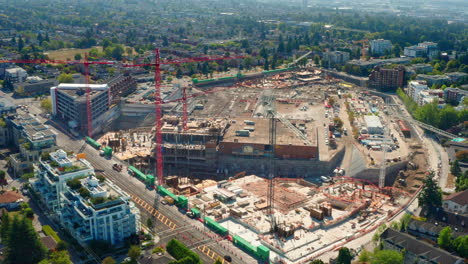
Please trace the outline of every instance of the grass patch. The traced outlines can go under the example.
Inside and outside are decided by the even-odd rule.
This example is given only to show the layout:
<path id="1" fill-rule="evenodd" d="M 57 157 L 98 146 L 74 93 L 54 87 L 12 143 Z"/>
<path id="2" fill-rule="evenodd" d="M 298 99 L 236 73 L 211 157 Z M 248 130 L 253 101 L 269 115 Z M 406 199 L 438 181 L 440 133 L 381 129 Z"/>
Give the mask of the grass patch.
<path id="1" fill-rule="evenodd" d="M 56 232 L 48 225 L 44 225 L 42 228 L 42 231 L 48 236 L 50 236 L 54 238 L 54 241 L 55 239 L 57 243 L 61 241 L 61 240 Z"/>

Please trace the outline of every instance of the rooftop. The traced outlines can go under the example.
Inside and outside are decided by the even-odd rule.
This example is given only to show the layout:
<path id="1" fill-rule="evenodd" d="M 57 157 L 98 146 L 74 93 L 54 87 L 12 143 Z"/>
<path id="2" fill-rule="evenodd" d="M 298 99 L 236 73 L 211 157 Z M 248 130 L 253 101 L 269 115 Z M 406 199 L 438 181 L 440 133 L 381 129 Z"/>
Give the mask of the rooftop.
<path id="1" fill-rule="evenodd" d="M 5 204 L 17 202 L 19 200 L 24 198 L 22 195 L 14 191 L 6 191 L 2 193 L 0 193 L 0 204 Z"/>
<path id="2" fill-rule="evenodd" d="M 406 249 L 407 252 L 410 252 L 418 256 L 423 257 L 428 260 L 434 261 L 438 263 L 463 263 L 463 259 L 459 257 L 450 254 L 450 253 L 439 248 L 437 248 L 426 242 L 424 242 L 408 234 L 404 233 L 388 228 L 381 236 L 382 238 L 391 243 L 402 248 Z"/>
<path id="3" fill-rule="evenodd" d="M 455 193 L 450 195 L 445 198 L 444 197 L 444 201 L 451 201 L 463 206 L 468 204 L 468 190 L 466 190 L 464 191 Z"/>
<path id="4" fill-rule="evenodd" d="M 269 119 L 261 118 L 251 118 L 250 121 L 254 122 L 254 125 L 246 125 L 245 119 L 237 118 L 232 120 L 230 126 L 226 131 L 223 140 L 225 142 L 254 143 L 261 144 L 269 144 Z M 283 123 L 277 120 L 276 129 L 276 145 L 305 145 L 305 142 Z M 315 145 L 317 145 L 316 131 L 316 127 L 312 125 L 312 123 L 300 120 L 291 120 L 291 123 L 298 128 L 304 127 L 306 137 Z M 239 136 L 237 132 L 241 130 L 249 130 L 249 136 Z M 247 123 L 252 124 L 248 122 Z"/>

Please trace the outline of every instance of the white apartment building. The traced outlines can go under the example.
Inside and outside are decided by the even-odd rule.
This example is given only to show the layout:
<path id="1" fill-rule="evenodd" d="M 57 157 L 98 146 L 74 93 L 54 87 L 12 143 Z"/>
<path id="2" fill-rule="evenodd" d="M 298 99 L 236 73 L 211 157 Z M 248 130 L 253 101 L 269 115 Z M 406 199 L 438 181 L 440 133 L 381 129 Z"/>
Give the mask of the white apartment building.
<path id="1" fill-rule="evenodd" d="M 5 78 L 6 80 L 10 80 L 13 83 L 25 82 L 28 76 L 27 71 L 19 67 L 15 67 L 15 68 L 6 69 L 5 72 Z"/>
<path id="2" fill-rule="evenodd" d="M 74 189 L 67 187 L 67 191 L 61 193 L 60 195 L 63 202 L 59 214 L 61 220 L 73 236 L 81 243 L 93 240 L 103 240 L 113 244 L 117 244 L 123 242 L 125 238 L 137 233 L 140 228 L 140 213 L 128 195 L 115 185 L 108 181 L 100 181 L 95 177 L 91 175 L 81 180 L 81 187 Z"/>
<path id="3" fill-rule="evenodd" d="M 384 55 L 386 51 L 388 51 L 392 49 L 392 44 L 390 40 L 378 39 L 376 40 L 372 40 L 370 41 L 370 45 L 371 53 L 374 54 L 380 55 Z"/>
<path id="4" fill-rule="evenodd" d="M 422 81 L 414 80 L 415 81 L 410 81 L 408 84 L 408 95 L 416 102 L 420 101 L 419 100 L 419 95 L 421 91 L 429 89 L 426 81 Z"/>
<path id="5" fill-rule="evenodd" d="M 434 100 L 439 100 L 439 97 L 433 95 L 428 92 L 430 91 L 425 90 L 421 90 L 419 94 L 418 99 L 416 102 L 421 106 L 434 102 Z"/>
<path id="6" fill-rule="evenodd" d="M 36 181 L 32 183 L 33 188 L 39 193 L 40 193 L 44 202 L 51 210 L 55 211 L 59 209 L 61 203 L 59 194 L 66 191 L 67 186 L 66 185 L 67 181 L 80 177 L 85 177 L 94 174 L 94 169 L 89 162 L 84 159 L 79 159 L 75 156 L 68 156 L 64 150 L 59 149 L 59 150 L 50 153 L 50 160 L 41 160 L 36 169 Z"/>
<path id="7" fill-rule="evenodd" d="M 69 155 L 62 150 L 50 153 L 50 160 L 41 160 L 36 169 L 36 177 L 32 183 L 32 187 L 39 195 L 46 206 L 58 215 L 62 223 L 73 236 L 81 243 L 85 243 L 91 240 L 104 240 L 112 244 L 120 243 L 125 238 L 139 231 L 140 214 L 128 195 L 109 181 L 100 182 L 95 176 L 94 169 L 89 162 L 84 159 Z M 67 186 L 67 182 L 79 178 L 79 184 Z"/>

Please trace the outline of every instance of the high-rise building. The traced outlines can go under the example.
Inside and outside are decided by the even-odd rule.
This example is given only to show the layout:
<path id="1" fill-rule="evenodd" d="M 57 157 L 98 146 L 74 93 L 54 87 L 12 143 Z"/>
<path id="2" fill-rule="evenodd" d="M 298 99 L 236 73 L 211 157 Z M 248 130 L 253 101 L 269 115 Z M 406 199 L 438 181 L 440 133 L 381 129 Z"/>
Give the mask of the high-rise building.
<path id="1" fill-rule="evenodd" d="M 404 83 L 404 76 L 405 70 L 404 66 L 401 65 L 394 68 L 386 68 L 379 66 L 375 67 L 369 76 L 369 87 L 376 88 L 380 90 L 394 90 L 400 87 L 403 87 Z"/>
<path id="2" fill-rule="evenodd" d="M 370 41 L 370 45 L 371 53 L 373 54 L 380 55 L 384 55 L 386 52 L 391 50 L 392 48 L 392 44 L 390 40 L 378 39 L 376 40 L 372 40 Z"/>

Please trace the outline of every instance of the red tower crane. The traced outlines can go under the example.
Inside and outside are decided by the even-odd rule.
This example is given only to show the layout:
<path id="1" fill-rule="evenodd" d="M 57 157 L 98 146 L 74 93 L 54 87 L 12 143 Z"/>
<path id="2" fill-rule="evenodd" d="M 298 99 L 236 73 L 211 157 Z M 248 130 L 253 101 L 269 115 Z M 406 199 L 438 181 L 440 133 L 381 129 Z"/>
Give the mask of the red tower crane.
<path id="1" fill-rule="evenodd" d="M 89 64 L 95 64 L 108 65 L 117 64 L 114 62 L 92 61 L 88 61 L 86 53 L 84 61 L 76 61 L 78 60 L 73 61 L 53 60 L 40 59 L 32 60 L 1 60 L 0 63 L 17 63 L 22 64 L 20 63 L 35 64 L 84 64 L 84 69 L 86 84 L 86 94 L 87 116 L 87 135 L 92 138 L 92 114 L 91 109 L 92 111 L 91 104 L 91 89 L 89 83 Z"/>
<path id="2" fill-rule="evenodd" d="M 163 102 L 161 96 L 161 72 L 160 68 L 161 64 L 178 64 L 194 62 L 213 61 L 217 60 L 232 59 L 237 59 L 242 58 L 245 56 L 225 57 L 220 57 L 210 56 L 184 59 L 168 60 L 161 62 L 159 49 L 154 50 L 155 58 L 154 63 L 136 64 L 127 64 L 122 66 L 127 67 L 155 66 L 155 75 L 154 79 L 155 85 L 155 103 L 156 119 L 155 121 L 156 125 L 155 130 L 156 148 L 155 152 L 156 168 L 156 173 L 158 180 L 158 185 L 162 185 L 164 180 L 163 175 L 163 168 L 162 145 L 162 131 L 161 133 L 162 121 L 161 119 L 162 115 L 162 106 Z M 187 108 L 186 103 L 187 97 L 184 88 L 182 101 L 184 101 L 183 112 L 183 122 L 185 122 L 184 129 L 186 129 L 186 124 L 188 116 L 187 112 Z"/>

